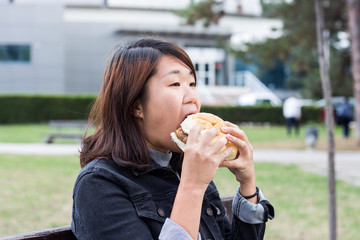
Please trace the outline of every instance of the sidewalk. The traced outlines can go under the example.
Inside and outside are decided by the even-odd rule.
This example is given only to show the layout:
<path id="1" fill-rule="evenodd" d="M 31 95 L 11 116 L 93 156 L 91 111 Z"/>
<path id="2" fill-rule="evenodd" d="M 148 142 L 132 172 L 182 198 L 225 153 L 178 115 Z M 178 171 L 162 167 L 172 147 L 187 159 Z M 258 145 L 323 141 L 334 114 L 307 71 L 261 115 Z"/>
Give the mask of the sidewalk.
<path id="1" fill-rule="evenodd" d="M 0 154 L 9 154 L 32 155 L 79 155 L 80 145 L 76 144 L 55 144 L 35 143 L 0 143 Z"/>
<path id="2" fill-rule="evenodd" d="M 328 160 L 327 151 L 309 150 L 284 150 L 262 149 L 254 150 L 254 162 L 273 162 L 285 164 L 296 164 L 306 171 L 325 176 L 327 176 Z M 337 151 L 335 154 L 335 165 L 336 177 L 356 186 L 360 186 L 360 151 Z"/>
<path id="3" fill-rule="evenodd" d="M 274 162 L 284 164 L 297 164 L 303 169 L 310 172 L 325 176 L 327 175 L 327 152 L 314 150 L 286 150 L 264 149 L 256 149 L 254 152 L 254 162 Z M 69 155 L 78 156 L 79 154 L 80 146 L 76 144 L 43 144 L 33 143 L 29 144 L 25 143 L 21 144 L 7 143 L 0 143 L 0 154 L 12 154 L 35 155 Z M 335 157 L 335 166 L 337 178 L 341 179 L 351 184 L 360 186 L 360 151 L 337 151 Z"/>

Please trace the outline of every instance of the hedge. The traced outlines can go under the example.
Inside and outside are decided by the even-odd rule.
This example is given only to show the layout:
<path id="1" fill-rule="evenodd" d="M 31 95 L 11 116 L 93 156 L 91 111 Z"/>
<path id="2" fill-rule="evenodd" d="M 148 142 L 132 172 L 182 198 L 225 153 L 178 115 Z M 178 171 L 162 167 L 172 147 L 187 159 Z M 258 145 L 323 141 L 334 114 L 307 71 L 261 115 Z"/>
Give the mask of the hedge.
<path id="1" fill-rule="evenodd" d="M 282 111 L 282 107 L 262 106 L 240 107 L 242 106 L 203 106 L 201 111 L 206 112 L 212 113 L 219 116 L 225 120 L 236 123 L 250 122 L 257 123 L 268 123 L 272 124 L 281 125 L 285 124 L 285 120 Z M 301 121 L 302 123 L 313 122 L 320 122 L 321 108 L 307 106 L 302 108 L 302 114 Z"/>
<path id="2" fill-rule="evenodd" d="M 66 120 L 83 120 L 87 119 L 90 108 L 96 96 L 92 95 L 85 96 L 61 95 L 62 96 L 54 95 L 49 96 L 47 95 L 4 95 L 0 97 L 0 123 L 4 124 L 25 123 L 39 123 L 57 119 Z"/>
<path id="3" fill-rule="evenodd" d="M 95 95 L 34 95 L 0 95 L 0 124 L 30 123 L 43 123 L 52 120 L 83 120 L 87 119 L 91 106 L 96 98 Z M 260 106 L 249 107 L 231 106 L 202 106 L 201 111 L 213 113 L 228 121 L 236 123 L 247 122 L 281 124 L 285 123 L 282 113 L 282 107 Z M 313 107 L 303 107 L 302 112 L 302 122 L 319 122 L 321 109 Z"/>

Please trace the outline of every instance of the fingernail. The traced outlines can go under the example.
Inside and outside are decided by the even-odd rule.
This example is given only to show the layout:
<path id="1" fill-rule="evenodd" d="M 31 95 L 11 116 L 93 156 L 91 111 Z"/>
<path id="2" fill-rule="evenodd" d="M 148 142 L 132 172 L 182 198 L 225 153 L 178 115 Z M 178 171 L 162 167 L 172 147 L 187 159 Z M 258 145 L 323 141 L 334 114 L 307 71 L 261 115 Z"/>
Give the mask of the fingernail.
<path id="1" fill-rule="evenodd" d="M 226 132 L 228 131 L 228 127 L 223 127 L 222 126 L 221 131 Z"/>

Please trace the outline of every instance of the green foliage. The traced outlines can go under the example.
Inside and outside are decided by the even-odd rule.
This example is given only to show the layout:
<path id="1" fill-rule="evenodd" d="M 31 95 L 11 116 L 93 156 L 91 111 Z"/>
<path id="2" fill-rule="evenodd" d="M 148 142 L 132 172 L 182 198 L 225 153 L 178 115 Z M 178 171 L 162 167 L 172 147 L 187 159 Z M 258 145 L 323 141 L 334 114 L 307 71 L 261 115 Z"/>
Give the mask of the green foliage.
<path id="1" fill-rule="evenodd" d="M 279 18 L 283 21 L 283 28 L 277 30 L 282 32 L 282 36 L 276 39 L 267 39 L 262 42 L 251 42 L 246 45 L 246 49 L 241 51 L 237 50 L 233 50 L 234 54 L 249 63 L 254 63 L 259 66 L 260 70 L 258 74 L 260 76 L 272 68 L 276 60 L 280 60 L 284 62 L 289 72 L 286 82 L 286 87 L 292 89 L 303 89 L 303 93 L 308 97 L 315 98 L 322 98 L 319 69 L 317 54 L 317 45 L 314 3 L 314 1 L 307 1 L 295 0 L 290 3 L 283 1 L 273 1 L 261 1 L 263 9 L 264 17 Z M 338 46 L 339 41 L 338 32 L 347 32 L 346 5 L 342 0 L 329 0 L 324 2 L 325 26 L 329 32 L 330 68 L 330 77 L 333 91 L 333 95 L 352 95 L 352 80 L 349 68 L 350 64 L 350 50 L 347 48 L 343 49 Z"/>
<path id="2" fill-rule="evenodd" d="M 62 96 L 58 95 L 51 96 L 41 95 L 2 95 L 0 98 L 0 124 L 33 123 L 38 123 L 45 122 L 49 120 L 86 120 L 90 111 L 91 106 L 94 101 L 96 96 L 90 95 L 83 96 L 67 95 Z M 213 113 L 221 117 L 225 120 L 237 123 L 244 122 L 266 122 L 274 124 L 284 124 L 284 119 L 282 113 L 282 107 L 275 107 L 264 105 L 262 106 L 247 107 L 233 106 L 202 106 L 201 111 Z M 321 109 L 310 107 L 304 107 L 302 121 L 304 122 L 313 121 L 318 122 Z"/>
<path id="3" fill-rule="evenodd" d="M 249 107 L 231 106 L 202 106 L 201 111 L 206 112 L 212 113 L 219 116 L 225 120 L 236 123 L 246 122 L 263 123 L 280 124 L 284 124 L 285 120 L 282 113 L 282 107 L 260 106 Z M 302 115 L 301 122 L 318 122 L 320 119 L 321 109 L 314 107 L 302 107 Z"/>
<path id="4" fill-rule="evenodd" d="M 206 1 L 192 2 L 191 2 L 187 8 L 179 10 L 174 10 L 174 13 L 181 17 L 185 19 L 185 24 L 188 25 L 194 25 L 198 21 L 202 21 L 204 27 L 209 27 L 212 23 L 217 24 L 219 20 L 224 14 L 225 13 L 221 10 L 218 11 L 214 10 L 222 4 L 214 0 L 204 0 Z"/>
<path id="5" fill-rule="evenodd" d="M 78 119 L 80 120 L 87 119 L 91 104 L 95 100 L 95 96 L 89 95 L 84 96 L 68 95 L 64 96 L 56 95 L 0 95 L 0 123 L 33 123 L 44 122 L 53 119 Z"/>

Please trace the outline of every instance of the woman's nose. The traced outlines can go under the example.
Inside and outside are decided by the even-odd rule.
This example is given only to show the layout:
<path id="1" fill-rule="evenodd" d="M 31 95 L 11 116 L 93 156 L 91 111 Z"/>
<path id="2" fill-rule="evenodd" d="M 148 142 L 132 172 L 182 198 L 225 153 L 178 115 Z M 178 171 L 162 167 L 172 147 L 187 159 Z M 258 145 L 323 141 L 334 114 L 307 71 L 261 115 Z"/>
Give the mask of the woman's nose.
<path id="1" fill-rule="evenodd" d="M 186 87 L 184 95 L 183 102 L 184 104 L 191 103 L 199 103 L 199 94 L 196 88 L 192 87 L 188 86 L 190 87 Z"/>

